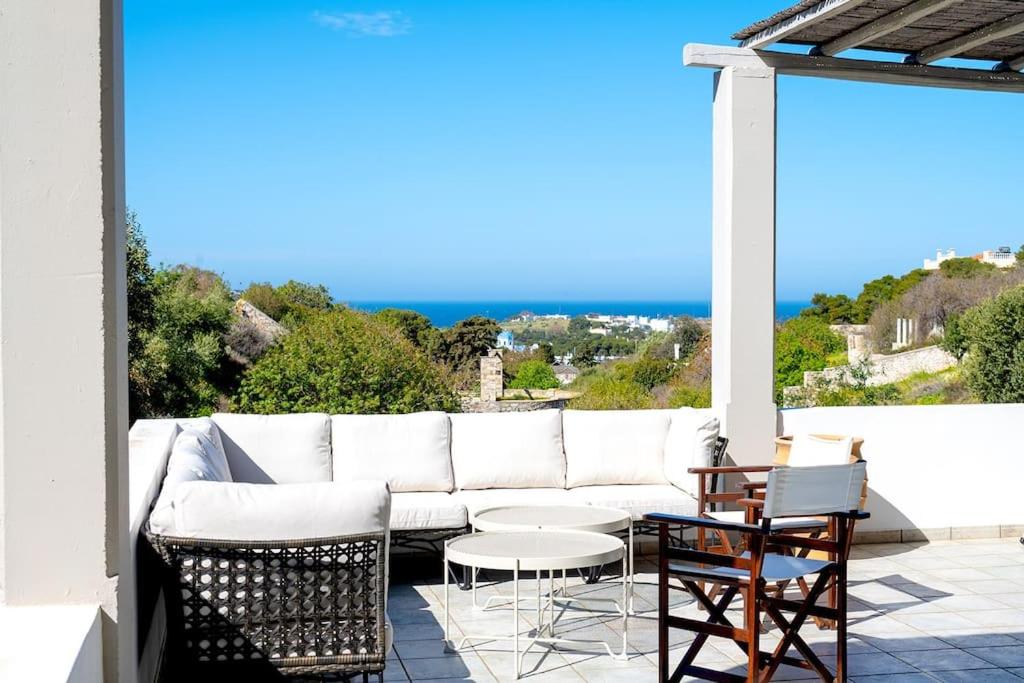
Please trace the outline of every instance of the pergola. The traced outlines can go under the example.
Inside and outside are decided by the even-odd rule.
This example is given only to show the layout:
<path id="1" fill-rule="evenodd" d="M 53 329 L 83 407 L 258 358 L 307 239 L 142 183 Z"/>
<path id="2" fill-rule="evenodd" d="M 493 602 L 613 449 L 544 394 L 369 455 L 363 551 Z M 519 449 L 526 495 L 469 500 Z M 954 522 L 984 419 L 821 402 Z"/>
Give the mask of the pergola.
<path id="1" fill-rule="evenodd" d="M 716 68 L 713 123 L 713 402 L 731 442 L 730 451 L 740 464 L 768 461 L 779 418 L 773 399 L 775 296 L 776 166 L 776 80 L 779 75 L 806 76 L 867 82 L 1004 92 L 1024 91 L 1024 0 L 805 0 L 735 33 L 739 47 L 691 44 L 684 49 L 684 65 Z M 764 49 L 780 43 L 810 46 L 808 54 Z M 944 66 L 938 63 L 945 58 L 976 60 L 979 67 Z M 875 51 L 872 59 L 842 57 L 841 53 L 853 49 Z"/>

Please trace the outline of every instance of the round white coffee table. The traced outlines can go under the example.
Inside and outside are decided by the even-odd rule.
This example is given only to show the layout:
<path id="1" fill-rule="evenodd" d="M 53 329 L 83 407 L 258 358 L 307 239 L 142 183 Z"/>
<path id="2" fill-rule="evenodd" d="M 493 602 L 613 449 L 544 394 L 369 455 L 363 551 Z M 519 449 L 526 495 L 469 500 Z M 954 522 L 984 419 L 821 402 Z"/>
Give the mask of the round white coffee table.
<path id="1" fill-rule="evenodd" d="M 611 657 L 625 660 L 628 635 L 628 611 L 621 610 L 623 622 L 622 653 L 615 653 L 607 642 L 565 639 L 554 637 L 554 571 L 578 569 L 622 561 L 622 599 L 625 606 L 628 595 L 627 553 L 623 541 L 607 534 L 584 531 L 532 530 L 471 533 L 445 542 L 444 571 L 444 640 L 446 648 L 449 642 L 449 562 L 476 568 L 513 571 L 513 594 L 512 600 L 513 626 L 512 634 L 465 634 L 455 649 L 460 649 L 470 640 L 512 640 L 514 644 L 514 667 L 516 680 L 520 677 L 522 657 L 536 643 L 559 645 L 603 645 Z M 538 626 L 535 635 L 528 640 L 525 648 L 520 655 L 519 618 L 519 580 L 521 571 L 536 571 L 538 576 L 537 589 L 537 604 Z M 540 592 L 540 574 L 543 570 L 548 573 L 549 588 L 546 609 L 542 608 Z"/>
<path id="2" fill-rule="evenodd" d="M 539 530 L 583 531 L 606 534 L 614 534 L 627 530 L 627 568 L 629 589 L 628 610 L 632 611 L 634 565 L 633 560 L 633 529 L 632 518 L 628 512 L 613 508 L 583 505 L 507 505 L 479 510 L 470 516 L 469 522 L 473 531 L 496 532 Z M 628 608 L 625 602 L 621 607 L 616 600 L 596 598 L 573 597 L 568 594 L 566 573 L 563 568 L 561 587 L 556 593 L 561 601 L 588 602 L 610 602 L 620 609 Z M 471 567 L 473 606 L 487 610 L 495 602 L 508 602 L 508 596 L 490 596 L 482 606 L 477 604 L 476 591 L 477 571 Z"/>

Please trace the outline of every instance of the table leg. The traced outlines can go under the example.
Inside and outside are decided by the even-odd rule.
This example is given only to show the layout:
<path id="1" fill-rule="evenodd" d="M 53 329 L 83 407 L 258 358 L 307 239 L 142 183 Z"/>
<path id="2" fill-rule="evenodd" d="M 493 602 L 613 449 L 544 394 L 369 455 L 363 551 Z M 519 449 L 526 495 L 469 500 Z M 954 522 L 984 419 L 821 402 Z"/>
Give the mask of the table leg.
<path id="1" fill-rule="evenodd" d="M 549 582 L 548 609 L 549 615 L 548 628 L 550 637 L 554 637 L 554 587 L 554 570 L 549 570 L 548 574 Z"/>
<path id="2" fill-rule="evenodd" d="M 628 548 L 629 582 L 629 596 L 628 611 L 634 614 L 634 578 L 635 574 L 634 557 L 634 545 L 633 526 L 632 519 L 630 519 L 628 535 Z M 626 609 L 625 602 L 622 606 Z"/>
<path id="3" fill-rule="evenodd" d="M 443 645 L 443 651 L 448 651 L 449 625 L 449 565 L 447 544 L 445 545 L 444 560 L 444 622 Z"/>
<path id="4" fill-rule="evenodd" d="M 543 628 L 542 611 L 543 604 L 541 601 L 541 586 L 542 572 L 538 569 L 536 572 L 536 597 L 537 634 L 538 636 L 542 635 Z"/>
<path id="5" fill-rule="evenodd" d="M 514 633 L 513 637 L 514 645 L 514 677 L 517 681 L 520 677 L 519 640 L 519 563 L 517 559 L 513 572 L 514 593 L 513 600 L 513 623 Z"/>
<path id="6" fill-rule="evenodd" d="M 624 553 L 622 561 L 623 567 L 623 581 L 622 585 L 623 597 L 623 608 L 622 612 L 623 620 L 622 626 L 623 630 L 622 650 L 621 657 L 623 659 L 627 658 L 628 636 L 628 617 L 632 607 L 628 611 L 626 608 L 627 600 L 632 600 L 632 577 L 627 578 L 627 555 Z M 630 572 L 632 569 L 632 544 L 630 544 L 628 562 Z"/>

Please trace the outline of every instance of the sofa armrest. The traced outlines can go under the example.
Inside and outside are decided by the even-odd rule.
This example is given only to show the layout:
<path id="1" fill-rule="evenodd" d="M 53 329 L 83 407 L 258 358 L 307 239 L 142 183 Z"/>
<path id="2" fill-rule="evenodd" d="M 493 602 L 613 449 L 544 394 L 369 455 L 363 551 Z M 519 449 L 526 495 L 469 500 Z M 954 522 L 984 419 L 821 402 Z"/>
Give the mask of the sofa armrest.
<path id="1" fill-rule="evenodd" d="M 227 482 L 194 481 L 180 484 L 175 491 L 171 519 L 150 519 L 150 531 L 155 534 L 184 538 L 209 539 L 224 541 L 293 541 L 388 532 L 391 496 L 387 484 L 379 481 L 327 482 L 270 485 Z"/>

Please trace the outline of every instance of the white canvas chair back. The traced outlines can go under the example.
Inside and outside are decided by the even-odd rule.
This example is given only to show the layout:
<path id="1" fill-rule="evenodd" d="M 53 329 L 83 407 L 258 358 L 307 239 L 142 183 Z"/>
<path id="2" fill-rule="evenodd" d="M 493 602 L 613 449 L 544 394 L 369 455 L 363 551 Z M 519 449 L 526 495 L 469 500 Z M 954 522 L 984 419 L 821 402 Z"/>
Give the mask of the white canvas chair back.
<path id="1" fill-rule="evenodd" d="M 859 508 L 861 493 L 866 474 L 866 463 L 862 461 L 853 464 L 800 467 L 779 467 L 769 472 L 763 514 L 764 518 L 819 515 L 856 510 Z"/>
<path id="2" fill-rule="evenodd" d="M 853 448 L 853 437 L 847 437 L 839 439 L 827 439 L 808 434 L 798 434 L 793 437 L 786 465 L 790 467 L 801 467 L 827 465 L 837 465 L 849 463 Z"/>

